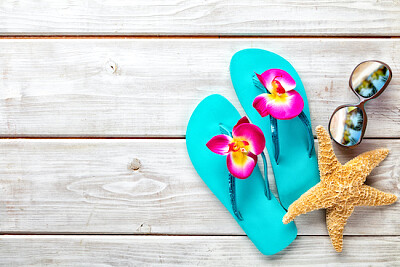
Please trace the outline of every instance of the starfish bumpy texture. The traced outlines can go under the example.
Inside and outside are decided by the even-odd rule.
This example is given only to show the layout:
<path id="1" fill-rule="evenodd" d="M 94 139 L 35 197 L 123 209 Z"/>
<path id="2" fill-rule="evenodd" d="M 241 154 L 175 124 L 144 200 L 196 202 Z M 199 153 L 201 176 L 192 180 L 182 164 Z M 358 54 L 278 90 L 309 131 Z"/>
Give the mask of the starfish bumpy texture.
<path id="1" fill-rule="evenodd" d="M 378 149 L 366 152 L 349 161 L 344 166 L 339 162 L 334 153 L 329 135 L 325 129 L 321 126 L 317 126 L 316 129 L 319 145 L 318 162 L 320 173 L 321 181 L 305 193 L 289 207 L 287 214 L 283 218 L 283 223 L 287 224 L 299 215 L 322 208 L 326 209 L 326 222 L 331 241 L 336 251 L 341 253 L 343 244 L 343 232 L 345 224 L 352 213 L 355 206 L 375 206 L 388 205 L 393 203 L 398 199 L 395 195 L 383 192 L 364 184 L 366 178 L 370 173 L 388 154 L 388 149 Z"/>

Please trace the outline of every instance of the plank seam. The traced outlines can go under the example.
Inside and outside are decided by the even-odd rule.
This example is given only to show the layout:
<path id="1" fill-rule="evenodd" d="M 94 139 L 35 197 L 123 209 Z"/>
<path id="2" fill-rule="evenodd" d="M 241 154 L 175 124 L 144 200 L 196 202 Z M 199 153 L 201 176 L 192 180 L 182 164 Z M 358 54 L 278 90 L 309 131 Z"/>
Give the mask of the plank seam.
<path id="1" fill-rule="evenodd" d="M 86 140 L 84 139 L 91 140 L 114 140 L 112 139 L 119 140 L 184 140 L 187 138 L 184 136 L 158 136 L 150 137 L 142 136 L 132 137 L 126 136 L 118 137 L 106 136 L 102 137 L 90 136 L 85 137 L 79 136 L 69 136 L 71 137 L 65 136 L 6 136 L 0 137 L 0 141 L 1 140 L 27 139 L 28 140 L 30 139 L 35 140 L 39 139 L 44 140 L 48 139 L 49 140 L 75 140 L 73 139 L 82 140 Z M 363 140 L 399 140 L 400 137 L 364 137 Z M 314 140 L 317 140 L 316 136 L 314 136 Z"/>
<path id="2" fill-rule="evenodd" d="M 1 232 L 0 236 L 5 236 L 9 235 L 18 236 L 26 235 L 39 236 L 47 236 L 45 235 L 54 236 L 58 236 L 62 235 L 69 236 L 161 236 L 184 237 L 229 237 L 227 236 L 235 237 L 248 236 L 243 234 L 214 234 L 216 235 L 211 234 L 207 235 L 208 234 L 153 234 L 139 233 L 135 234 L 129 233 L 82 233 L 76 232 L 78 233 L 59 232 L 55 233 L 49 232 Z M 345 237 L 399 237 L 400 235 L 389 235 L 391 234 L 385 235 L 386 234 L 378 235 L 363 235 L 355 234 L 357 235 L 349 234 L 344 234 Z M 296 236 L 300 236 L 315 237 L 324 236 L 329 237 L 328 232 L 327 234 L 313 235 L 302 234 Z"/>
<path id="3" fill-rule="evenodd" d="M 233 39 L 237 38 L 246 39 L 400 39 L 400 36 L 385 36 L 375 35 L 365 36 L 351 35 L 353 36 L 345 35 L 327 35 L 323 36 L 315 35 L 295 35 L 297 36 L 289 35 L 123 35 L 125 34 L 117 35 L 102 34 L 96 35 L 86 34 L 56 35 L 25 35 L 11 34 L 3 35 L 2 36 L 0 32 L 0 39 Z"/>

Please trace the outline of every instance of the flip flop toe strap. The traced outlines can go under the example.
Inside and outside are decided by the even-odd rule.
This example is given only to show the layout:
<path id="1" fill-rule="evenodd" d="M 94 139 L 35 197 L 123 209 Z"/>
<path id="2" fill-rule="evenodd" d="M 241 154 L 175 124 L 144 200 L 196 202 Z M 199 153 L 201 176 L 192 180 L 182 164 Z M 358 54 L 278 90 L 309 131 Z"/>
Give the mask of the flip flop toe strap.
<path id="1" fill-rule="evenodd" d="M 260 90 L 266 93 L 270 93 L 266 87 L 261 83 L 256 75 L 253 75 L 252 79 L 253 81 L 254 86 L 258 88 Z"/>
<path id="2" fill-rule="evenodd" d="M 274 158 L 277 165 L 279 165 L 279 159 L 280 151 L 278 131 L 278 126 L 277 119 L 273 117 L 270 114 L 270 117 L 271 137 L 274 149 Z M 314 139 L 312 131 L 311 124 L 309 120 L 305 114 L 304 111 L 300 111 L 302 112 L 297 116 L 301 121 L 306 129 L 308 134 L 308 157 L 311 158 L 313 149 L 314 149 Z M 265 93 L 270 93 L 266 87 L 260 82 L 259 78 L 255 75 L 253 75 L 252 79 L 254 86 Z"/>
<path id="3" fill-rule="evenodd" d="M 236 190 L 235 179 L 237 178 L 233 177 L 229 172 L 229 193 L 232 209 L 235 215 L 240 222 L 241 220 L 242 222 L 243 218 L 240 212 L 238 211 L 236 197 Z"/>
<path id="4" fill-rule="evenodd" d="M 270 115 L 271 136 L 274 148 L 274 158 L 277 165 L 279 165 L 280 146 L 279 145 L 278 127 L 277 120 L 271 116 Z M 307 131 L 308 147 L 308 157 L 311 158 L 313 149 L 314 149 L 314 139 L 310 121 L 309 120 L 303 111 L 298 115 L 298 117 L 303 124 Z"/>
<path id="5" fill-rule="evenodd" d="M 298 117 L 301 121 L 307 130 L 308 134 L 308 144 L 309 142 L 308 149 L 308 155 L 310 159 L 314 148 L 314 138 L 312 130 L 310 121 L 309 120 L 303 111 L 298 115 Z"/>
<path id="6" fill-rule="evenodd" d="M 269 185 L 268 176 L 268 170 L 266 158 L 264 152 L 262 152 L 261 155 L 263 161 L 264 167 L 264 172 L 265 180 L 264 178 L 265 188 L 265 194 L 268 200 L 271 200 L 271 193 Z"/>
<path id="7" fill-rule="evenodd" d="M 220 122 L 219 127 L 221 134 L 224 134 L 229 136 L 232 137 L 232 135 L 231 131 L 230 131 L 221 123 Z"/>
<path id="8" fill-rule="evenodd" d="M 229 173 L 229 178 L 228 182 L 229 186 L 229 195 L 233 212 L 239 221 L 243 221 L 243 217 L 238 209 L 236 194 L 236 186 L 235 179 L 236 179 L 233 175 Z M 261 153 L 261 154 L 264 166 L 264 177 L 265 175 L 264 183 L 265 187 L 264 191 L 266 196 L 268 200 L 271 200 L 271 195 L 268 178 L 268 171 L 266 158 L 264 152 Z M 221 133 L 229 136 L 232 137 L 232 132 L 226 127 L 222 124 L 223 123 L 219 124 L 219 129 Z"/>
<path id="9" fill-rule="evenodd" d="M 233 212 L 239 221 L 241 221 L 244 219 L 243 218 L 237 207 L 236 192 L 236 188 L 235 177 L 230 174 L 229 172 L 229 178 L 228 182 L 229 186 L 229 195 Z M 219 127 L 221 134 L 224 134 L 229 136 L 232 137 L 232 132 L 225 127 L 225 125 L 221 124 L 219 124 Z"/>
<path id="10" fill-rule="evenodd" d="M 271 132 L 271 136 L 274 147 L 274 158 L 277 165 L 279 165 L 279 161 L 280 149 L 279 143 L 278 128 L 277 119 L 270 116 L 270 122 Z"/>

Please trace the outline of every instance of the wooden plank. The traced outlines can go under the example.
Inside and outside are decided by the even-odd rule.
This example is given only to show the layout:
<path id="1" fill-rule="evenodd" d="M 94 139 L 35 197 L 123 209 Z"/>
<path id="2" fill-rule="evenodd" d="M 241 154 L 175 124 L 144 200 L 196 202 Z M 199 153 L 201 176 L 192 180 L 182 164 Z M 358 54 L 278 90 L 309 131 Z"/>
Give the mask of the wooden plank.
<path id="1" fill-rule="evenodd" d="M 179 1 L 175 0 L 165 1 L 141 1 L 137 0 L 101 1 L 91 3 L 74 0 L 63 0 L 59 1 L 41 0 L 34 3 L 26 0 L 22 1 L 7 0 L 0 3 L 0 31 L 3 35 L 10 34 L 37 34 L 41 35 L 58 34 L 83 34 L 94 35 L 101 34 L 116 35 L 120 34 L 135 35 L 267 35 L 310 35 L 323 36 L 327 35 L 400 36 L 400 5 L 395 1 L 348 1 L 342 0 L 332 1 L 295 1 L 285 0 L 281 1 L 219 0 L 207 1 L 193 0 Z"/>
<path id="2" fill-rule="evenodd" d="M 140 136 L 184 136 L 188 118 L 198 102 L 211 93 L 219 93 L 231 100 L 235 106 L 240 107 L 230 81 L 229 62 L 235 52 L 245 48 L 256 47 L 268 49 L 290 59 L 302 78 L 306 87 L 311 108 L 313 125 L 326 125 L 333 110 L 340 104 L 356 102 L 356 98 L 348 87 L 348 78 L 355 65 L 366 59 L 379 59 L 388 63 L 393 69 L 394 77 L 390 86 L 379 99 L 369 102 L 367 108 L 369 125 L 365 137 L 400 137 L 399 101 L 400 97 L 400 78 L 395 74 L 400 72 L 400 39 L 226 39 L 222 40 L 208 39 L 155 39 L 61 40 L 25 40 L 0 40 L 0 72 L 2 89 L 0 93 L 0 136 Z"/>
<path id="3" fill-rule="evenodd" d="M 22 236 L 0 236 L 0 265 L 5 266 L 41 266 L 45 265 L 70 266 L 152 266 L 156 265 L 169 266 L 183 265 L 188 266 L 286 266 L 290 265 L 301 266 L 327 265 L 332 266 L 341 266 L 345 265 L 358 266 L 398 266 L 400 259 L 400 237 L 345 237 L 343 253 L 335 253 L 328 237 L 299 237 L 286 249 L 273 256 L 263 256 L 246 237 L 217 236 L 213 237 L 195 236 L 26 236 Z"/>
<path id="4" fill-rule="evenodd" d="M 42 140 L 4 140 L 0 141 L 0 228 L 2 233 L 97 233 L 207 235 L 243 235 L 243 232 L 225 209 L 205 185 L 195 171 L 187 155 L 184 140 Z M 391 151 L 388 157 L 369 177 L 367 183 L 379 189 L 399 195 L 400 183 L 400 168 L 398 161 L 400 154 L 400 140 L 366 140 L 361 146 L 353 150 L 335 149 L 340 159 L 344 162 L 362 152 L 380 147 L 388 147 Z M 400 235 L 400 205 L 398 201 L 395 205 L 380 207 L 357 207 L 345 230 L 345 235 Z M 324 211 L 317 211 L 299 217 L 296 221 L 300 235 L 326 235 Z M 269 169 L 269 176 L 272 180 L 273 175 Z"/>

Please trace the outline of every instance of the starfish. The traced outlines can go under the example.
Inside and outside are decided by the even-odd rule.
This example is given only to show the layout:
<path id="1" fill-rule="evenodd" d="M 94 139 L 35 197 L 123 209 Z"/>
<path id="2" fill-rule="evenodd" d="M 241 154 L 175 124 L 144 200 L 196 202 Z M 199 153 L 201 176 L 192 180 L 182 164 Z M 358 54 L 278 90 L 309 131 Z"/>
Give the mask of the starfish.
<path id="1" fill-rule="evenodd" d="M 318 162 L 321 180 L 318 184 L 311 188 L 298 199 L 289 206 L 288 211 L 283 218 L 283 223 L 286 224 L 290 222 L 299 215 L 322 208 L 326 209 L 326 222 L 329 235 L 334 248 L 338 252 L 342 252 L 343 242 L 343 232 L 345 224 L 356 206 L 375 206 L 388 205 L 393 203 L 398 199 L 395 195 L 383 192 L 364 184 L 366 178 L 370 173 L 388 154 L 388 149 L 378 149 L 366 152 L 349 161 L 343 165 L 340 163 L 334 153 L 329 135 L 325 129 L 321 126 L 317 126 L 316 129 L 319 145 Z"/>

